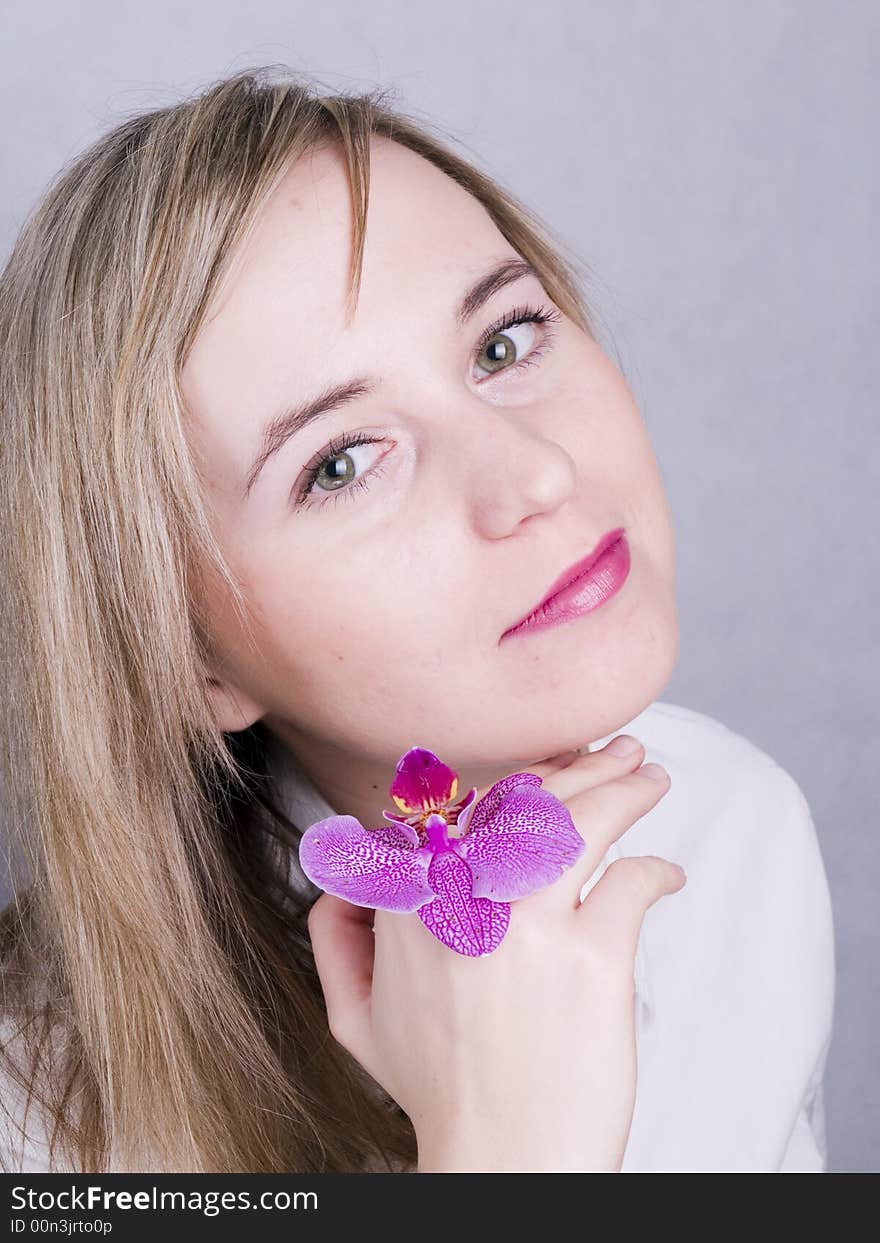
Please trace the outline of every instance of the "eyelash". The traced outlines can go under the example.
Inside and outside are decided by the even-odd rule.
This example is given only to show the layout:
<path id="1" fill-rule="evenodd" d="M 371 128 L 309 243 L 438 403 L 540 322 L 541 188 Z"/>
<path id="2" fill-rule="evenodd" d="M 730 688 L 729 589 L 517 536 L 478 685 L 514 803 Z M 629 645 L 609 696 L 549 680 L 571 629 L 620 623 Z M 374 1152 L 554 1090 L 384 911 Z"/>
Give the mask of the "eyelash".
<path id="1" fill-rule="evenodd" d="M 344 433 L 334 438 L 305 466 L 304 479 L 296 498 L 296 504 L 302 506 L 321 505 L 351 496 L 361 488 L 370 486 L 369 481 L 385 472 L 381 461 L 347 486 L 328 493 L 322 501 L 310 502 L 308 497 L 323 464 L 353 447 L 366 444 L 380 443 L 382 438 L 373 437 L 366 433 Z M 524 323 L 535 323 L 545 325 L 543 341 L 531 349 L 524 359 L 519 360 L 502 371 L 515 371 L 530 365 L 542 356 L 553 339 L 554 333 L 545 326 L 562 318 L 558 311 L 543 306 L 535 307 L 526 304 L 516 307 L 502 315 L 481 334 L 475 352 L 477 357 L 494 335 Z"/>

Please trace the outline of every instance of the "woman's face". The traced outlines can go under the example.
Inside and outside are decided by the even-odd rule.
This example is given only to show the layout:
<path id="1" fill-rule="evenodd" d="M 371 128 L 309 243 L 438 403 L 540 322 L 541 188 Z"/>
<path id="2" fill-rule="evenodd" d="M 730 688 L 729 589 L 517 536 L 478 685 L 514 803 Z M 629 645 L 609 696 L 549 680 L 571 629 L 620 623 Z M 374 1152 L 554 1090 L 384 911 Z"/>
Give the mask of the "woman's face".
<path id="1" fill-rule="evenodd" d="M 520 258 L 477 201 L 428 161 L 390 140 L 374 138 L 362 286 L 355 318 L 344 326 L 352 231 L 350 192 L 343 155 L 332 147 L 302 159 L 269 200 L 227 286 L 198 334 L 181 378 L 194 442 L 216 511 L 221 542 L 241 579 L 255 619 L 256 647 L 248 641 L 229 602 L 216 590 L 210 602 L 217 656 L 210 685 L 221 729 L 238 730 L 260 718 L 286 742 L 335 808 L 379 824 L 397 759 L 413 744 L 429 748 L 461 772 L 461 788 L 481 787 L 521 765 L 587 743 L 619 728 L 656 698 L 674 668 L 678 646 L 673 535 L 660 472 L 641 417 L 623 377 L 594 341 L 556 308 L 534 274 L 500 285 L 461 323 L 458 312 L 466 293 L 499 263 Z M 500 638 L 536 605 L 557 577 L 617 526 L 624 528 L 632 562 L 624 585 L 600 607 L 563 624 Z M 286 436 L 265 433 L 278 414 L 357 380 L 349 399 Z M 519 323 L 480 348 L 481 335 L 506 313 L 524 307 L 556 315 L 555 323 Z M 343 445 L 353 434 L 372 443 Z"/>

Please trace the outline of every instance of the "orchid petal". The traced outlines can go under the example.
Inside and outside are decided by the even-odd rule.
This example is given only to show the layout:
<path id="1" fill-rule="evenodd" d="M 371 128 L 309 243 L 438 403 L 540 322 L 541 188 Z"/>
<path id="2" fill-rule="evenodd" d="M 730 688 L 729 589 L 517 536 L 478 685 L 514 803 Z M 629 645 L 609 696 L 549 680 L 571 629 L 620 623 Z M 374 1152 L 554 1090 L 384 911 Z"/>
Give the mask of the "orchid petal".
<path id="1" fill-rule="evenodd" d="M 485 897 L 500 903 L 516 900 L 554 882 L 582 853 L 585 843 L 564 803 L 550 792 L 540 788 L 542 779 L 534 773 L 510 774 L 494 785 L 476 805 L 466 834 L 459 842 L 460 850 L 471 872 L 474 898 Z"/>
<path id="2" fill-rule="evenodd" d="M 430 750 L 413 746 L 398 761 L 395 777 L 390 787 L 390 794 L 398 808 L 406 814 L 426 812 L 444 807 L 455 799 L 458 786 L 458 775 Z"/>
<path id="3" fill-rule="evenodd" d="M 509 925 L 510 908 L 507 904 L 473 897 L 471 891 L 471 877 L 467 864 L 452 850 L 434 854 L 428 868 L 428 880 L 437 895 L 434 900 L 419 908 L 417 914 L 429 931 L 445 945 L 463 955 L 478 957 L 492 952 L 503 939 Z"/>
<path id="4" fill-rule="evenodd" d="M 411 912 L 433 897 L 434 891 L 426 878 L 431 852 L 415 850 L 405 834 L 396 827 L 365 829 L 353 815 L 330 816 L 309 826 L 303 834 L 299 849 L 300 864 L 305 875 L 320 888 L 354 904 L 394 911 Z"/>
<path id="5" fill-rule="evenodd" d="M 412 846 L 417 847 L 421 844 L 417 830 L 402 816 L 383 810 L 382 814 L 384 818 L 406 835 L 407 839 L 411 842 Z"/>
<path id="6" fill-rule="evenodd" d="M 470 791 L 468 796 L 462 804 L 457 817 L 456 825 L 461 835 L 466 834 L 476 806 L 476 790 L 475 788 Z"/>

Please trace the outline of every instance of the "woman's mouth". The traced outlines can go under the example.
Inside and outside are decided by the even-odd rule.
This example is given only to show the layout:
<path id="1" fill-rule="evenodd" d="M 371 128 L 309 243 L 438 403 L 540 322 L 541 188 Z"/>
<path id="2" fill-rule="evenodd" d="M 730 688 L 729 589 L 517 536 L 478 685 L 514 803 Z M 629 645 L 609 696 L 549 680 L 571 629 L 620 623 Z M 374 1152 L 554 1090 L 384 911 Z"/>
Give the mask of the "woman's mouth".
<path id="1" fill-rule="evenodd" d="M 513 635 L 546 628 L 571 620 L 597 608 L 616 593 L 627 578 L 630 567 L 630 552 L 623 528 L 619 528 L 607 533 L 590 554 L 564 571 L 551 586 L 544 598 L 526 617 L 502 634 L 501 641 Z"/>

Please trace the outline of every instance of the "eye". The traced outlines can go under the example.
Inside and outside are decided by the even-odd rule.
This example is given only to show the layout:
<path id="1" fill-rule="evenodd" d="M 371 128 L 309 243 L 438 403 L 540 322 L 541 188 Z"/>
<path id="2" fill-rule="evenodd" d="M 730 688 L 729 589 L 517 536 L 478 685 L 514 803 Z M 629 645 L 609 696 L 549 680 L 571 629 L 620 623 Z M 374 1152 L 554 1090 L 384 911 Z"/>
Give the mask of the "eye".
<path id="1" fill-rule="evenodd" d="M 560 312 L 544 307 L 535 308 L 523 305 L 508 312 L 485 331 L 478 345 L 476 360 L 479 367 L 490 374 L 505 370 L 513 370 L 533 364 L 543 354 L 553 335 L 547 324 L 552 321 L 558 321 L 561 317 Z M 542 342 L 538 345 L 532 344 L 537 338 Z"/>
<path id="2" fill-rule="evenodd" d="M 514 371 L 533 364 L 544 354 L 554 335 L 548 325 L 562 318 L 561 313 L 552 308 L 525 305 L 509 310 L 483 332 L 474 357 L 480 369 L 491 374 L 509 370 Z M 351 499 L 359 490 L 370 487 L 370 481 L 386 469 L 383 463 L 388 454 L 382 454 L 373 467 L 357 473 L 357 460 L 351 451 L 363 446 L 382 443 L 383 438 L 361 433 L 353 433 L 334 438 L 305 466 L 301 483 L 294 490 L 294 504 L 299 507 L 319 506 L 345 498 Z M 321 499 L 311 500 L 320 492 L 326 493 Z"/>
<path id="3" fill-rule="evenodd" d="M 305 467 L 303 481 L 296 494 L 296 503 L 303 505 L 311 503 L 323 504 L 330 500 L 335 501 L 344 496 L 351 496 L 359 489 L 367 486 L 367 480 L 385 469 L 380 466 L 375 466 L 358 475 L 356 458 L 362 455 L 351 451 L 382 442 L 382 438 L 371 437 L 361 433 L 336 437 Z M 314 503 L 308 500 L 314 489 L 332 494 Z M 370 457 L 367 453 L 367 463 Z"/>

